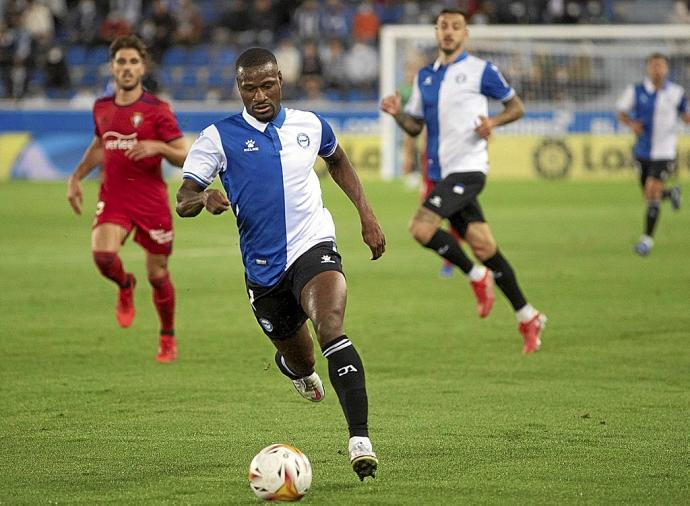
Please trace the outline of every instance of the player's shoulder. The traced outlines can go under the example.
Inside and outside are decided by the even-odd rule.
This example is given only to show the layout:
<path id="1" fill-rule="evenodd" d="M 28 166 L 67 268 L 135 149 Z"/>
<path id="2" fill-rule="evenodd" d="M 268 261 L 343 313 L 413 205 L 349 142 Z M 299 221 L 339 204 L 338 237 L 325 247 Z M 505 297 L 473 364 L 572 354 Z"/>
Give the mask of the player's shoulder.
<path id="1" fill-rule="evenodd" d="M 114 105 L 115 96 L 114 94 L 110 94 L 96 99 L 93 106 L 94 110 L 100 109 Z"/>
<path id="2" fill-rule="evenodd" d="M 162 108 L 160 107 L 171 109 L 170 103 L 166 101 L 147 91 L 144 91 L 139 101 L 141 103 L 152 107 L 153 108 Z"/>
<path id="3" fill-rule="evenodd" d="M 676 93 L 684 94 L 685 90 L 683 86 L 675 82 L 671 81 L 667 81 L 666 84 L 671 92 Z"/>

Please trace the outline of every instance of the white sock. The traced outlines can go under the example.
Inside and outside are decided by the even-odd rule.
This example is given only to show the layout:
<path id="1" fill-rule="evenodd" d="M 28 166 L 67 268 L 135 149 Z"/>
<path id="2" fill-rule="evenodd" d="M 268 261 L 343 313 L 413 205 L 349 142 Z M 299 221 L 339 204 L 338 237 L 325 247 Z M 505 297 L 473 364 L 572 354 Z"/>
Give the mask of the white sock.
<path id="1" fill-rule="evenodd" d="M 371 448 L 371 442 L 369 438 L 368 437 L 355 436 L 351 437 L 350 436 L 348 447 L 350 452 L 358 443 L 363 443 L 365 447 Z"/>
<path id="2" fill-rule="evenodd" d="M 523 323 L 529 322 L 537 313 L 534 307 L 529 304 L 527 304 L 515 313 L 517 318 L 518 322 Z"/>
<path id="3" fill-rule="evenodd" d="M 481 281 L 484 277 L 486 273 L 487 269 L 485 266 L 475 264 L 467 275 L 470 280 L 474 282 Z"/>

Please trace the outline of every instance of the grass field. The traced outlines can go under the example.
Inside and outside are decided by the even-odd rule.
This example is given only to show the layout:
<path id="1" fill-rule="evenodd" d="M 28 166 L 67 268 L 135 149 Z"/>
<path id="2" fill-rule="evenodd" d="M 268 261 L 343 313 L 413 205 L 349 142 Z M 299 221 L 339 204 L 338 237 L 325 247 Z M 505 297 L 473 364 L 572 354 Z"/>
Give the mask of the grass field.
<path id="1" fill-rule="evenodd" d="M 302 503 L 323 505 L 478 504 L 687 504 L 690 496 L 690 345 L 690 211 L 663 209 L 655 249 L 649 258 L 635 257 L 631 248 L 641 229 L 643 206 L 633 181 L 602 183 L 490 183 L 482 201 L 502 249 L 514 266 L 529 300 L 550 317 L 541 352 L 524 358 L 514 316 L 501 295 L 489 320 L 478 321 L 469 287 L 458 275 L 448 281 L 438 278 L 439 261 L 408 238 L 405 227 L 418 198 L 398 183 L 367 183 L 367 191 L 387 235 L 388 251 L 379 262 L 369 262 L 354 210 L 331 182 L 324 182 L 325 199 L 335 218 L 349 286 L 347 329 L 367 367 L 372 439 L 381 461 L 377 479 L 360 483 L 346 461 L 347 434 L 337 400 L 329 384 L 325 401 L 316 406 L 303 401 L 272 364 L 273 351 L 251 315 L 245 295 L 235 227 L 230 216 L 177 220 L 175 251 L 170 264 L 178 296 L 179 362 L 169 365 L 156 364 L 157 322 L 144 272 L 143 255 L 135 244 L 127 244 L 121 253 L 127 268 L 138 274 L 137 319 L 129 330 L 118 329 L 114 317 L 115 287 L 100 278 L 90 258 L 89 235 L 97 187 L 87 184 L 87 215 L 75 218 L 65 201 L 63 184 L 0 184 L 0 504 L 255 504 L 245 476 L 255 452 L 274 441 L 295 444 L 312 459 L 313 487 Z M 326 377 L 325 360 L 319 356 L 317 368 Z"/>

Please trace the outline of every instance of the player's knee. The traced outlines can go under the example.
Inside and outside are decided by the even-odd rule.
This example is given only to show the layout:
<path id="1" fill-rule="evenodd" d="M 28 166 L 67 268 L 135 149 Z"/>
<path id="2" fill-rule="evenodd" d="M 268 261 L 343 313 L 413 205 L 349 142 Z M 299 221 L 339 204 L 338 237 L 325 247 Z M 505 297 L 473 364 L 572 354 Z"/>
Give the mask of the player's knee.
<path id="1" fill-rule="evenodd" d="M 343 325 L 343 315 L 342 311 L 336 310 L 332 310 L 320 315 L 313 323 L 320 343 L 326 342 L 344 334 Z"/>
<path id="2" fill-rule="evenodd" d="M 436 231 L 436 228 L 426 223 L 413 219 L 410 223 L 408 229 L 413 238 L 422 245 L 428 244 L 431 239 Z"/>
<path id="3" fill-rule="evenodd" d="M 483 261 L 488 259 L 495 255 L 497 250 L 497 246 L 495 242 L 492 237 L 482 237 L 476 239 L 470 243 L 472 249 L 474 254 L 479 260 Z"/>

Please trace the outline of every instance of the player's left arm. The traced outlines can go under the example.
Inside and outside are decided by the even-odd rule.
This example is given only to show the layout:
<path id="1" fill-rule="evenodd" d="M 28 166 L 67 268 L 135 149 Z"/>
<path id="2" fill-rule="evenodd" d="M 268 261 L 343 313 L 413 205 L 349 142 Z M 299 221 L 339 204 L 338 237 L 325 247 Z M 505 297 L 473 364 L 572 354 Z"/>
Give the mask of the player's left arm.
<path id="1" fill-rule="evenodd" d="M 360 218 L 363 239 L 372 251 L 372 260 L 378 259 L 385 252 L 385 236 L 368 202 L 362 185 L 355 170 L 343 149 L 338 145 L 332 154 L 323 157 L 327 165 L 329 173 L 333 179 L 353 203 L 356 208 Z"/>
<path id="2" fill-rule="evenodd" d="M 515 94 L 509 99 L 503 102 L 503 110 L 499 113 L 491 117 L 479 116 L 478 120 L 478 124 L 475 130 L 480 137 L 487 139 L 491 134 L 494 128 L 516 121 L 524 116 L 524 105 L 521 99 Z"/>
<path id="3" fill-rule="evenodd" d="M 164 158 L 173 165 L 181 168 L 184 163 L 188 150 L 185 138 L 181 137 L 168 142 L 164 142 L 159 140 L 140 140 L 130 149 L 124 153 L 130 159 L 137 161 L 149 157 L 160 156 Z"/>

